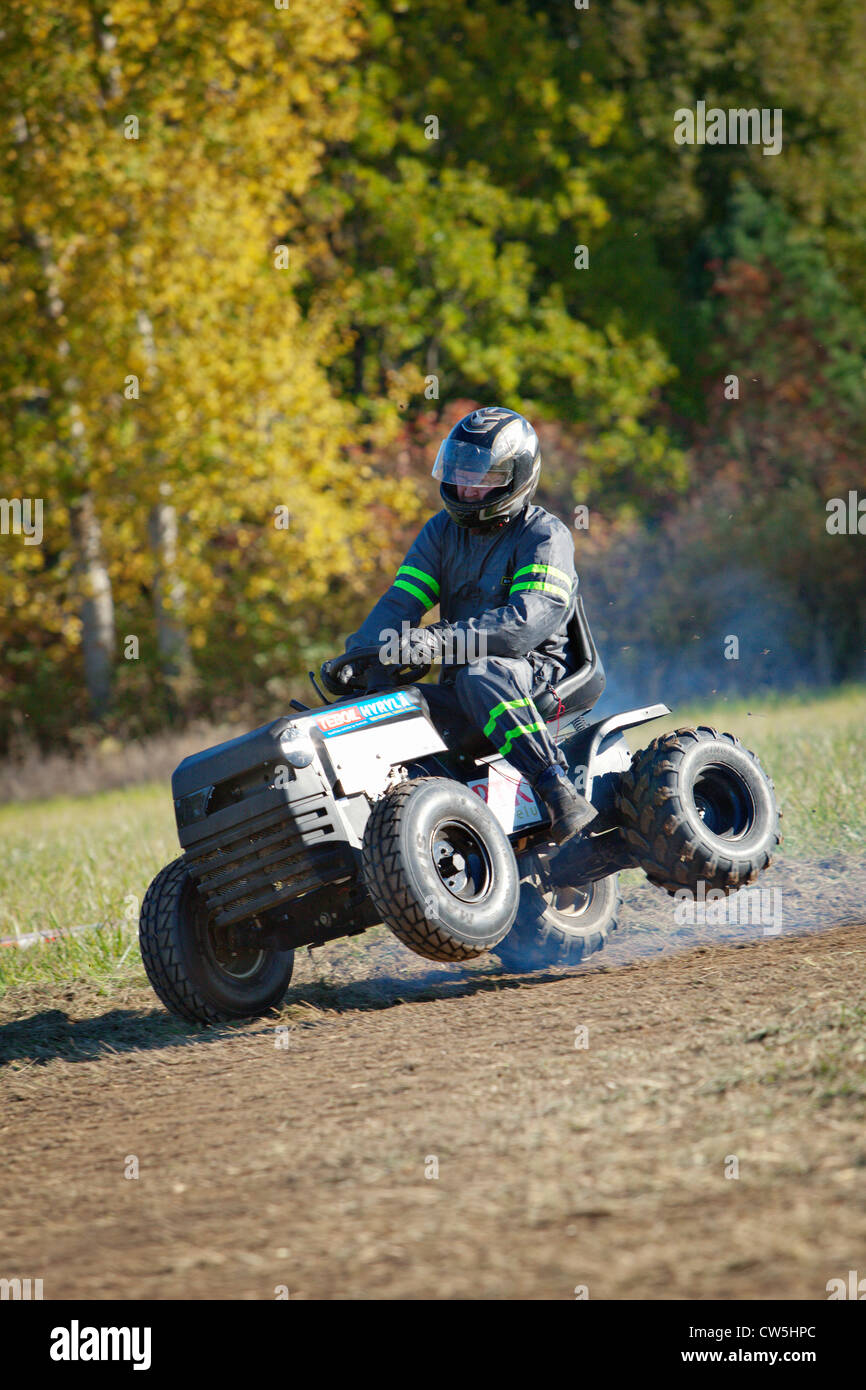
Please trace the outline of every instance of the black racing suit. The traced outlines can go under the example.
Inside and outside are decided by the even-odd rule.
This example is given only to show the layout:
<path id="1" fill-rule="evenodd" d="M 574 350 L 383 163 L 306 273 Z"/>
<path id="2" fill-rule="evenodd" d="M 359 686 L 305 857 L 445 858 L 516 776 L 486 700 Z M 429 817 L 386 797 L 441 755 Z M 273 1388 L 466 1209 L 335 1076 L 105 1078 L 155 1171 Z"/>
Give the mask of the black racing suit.
<path id="1" fill-rule="evenodd" d="M 426 522 L 398 570 L 394 582 L 346 644 L 346 650 L 386 642 L 391 631 L 400 632 L 404 622 L 417 627 L 424 613 L 439 603 L 441 619 L 452 627 L 452 663 L 442 667 L 439 686 L 423 686 L 435 724 L 453 737 L 461 723 L 480 729 L 511 764 L 532 783 L 553 764 L 566 765 L 532 700 L 574 668 L 565 630 L 574 610 L 577 588 L 572 537 L 564 524 L 538 505 L 530 505 L 507 525 L 495 530 L 472 530 L 458 526 L 443 509 Z"/>

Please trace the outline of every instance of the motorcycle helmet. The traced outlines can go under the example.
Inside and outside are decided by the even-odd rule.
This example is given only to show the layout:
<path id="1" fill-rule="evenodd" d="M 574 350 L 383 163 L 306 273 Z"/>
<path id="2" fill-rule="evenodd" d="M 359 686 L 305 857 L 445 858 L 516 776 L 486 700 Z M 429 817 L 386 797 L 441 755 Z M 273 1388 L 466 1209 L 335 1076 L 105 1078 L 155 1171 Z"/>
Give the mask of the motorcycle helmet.
<path id="1" fill-rule="evenodd" d="M 537 487 L 541 464 L 540 444 L 534 429 L 523 416 L 502 407 L 482 407 L 463 418 L 450 432 L 439 447 L 432 476 L 440 481 L 440 494 L 444 507 L 456 524 L 476 529 L 490 529 L 506 524 L 529 504 Z"/>

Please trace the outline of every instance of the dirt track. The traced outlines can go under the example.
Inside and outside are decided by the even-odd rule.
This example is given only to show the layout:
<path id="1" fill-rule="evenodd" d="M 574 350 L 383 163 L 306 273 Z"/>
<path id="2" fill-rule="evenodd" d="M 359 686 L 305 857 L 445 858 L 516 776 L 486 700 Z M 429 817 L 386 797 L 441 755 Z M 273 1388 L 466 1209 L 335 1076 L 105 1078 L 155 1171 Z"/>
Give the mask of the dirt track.
<path id="1" fill-rule="evenodd" d="M 2 1079 L 2 1276 L 43 1277 L 45 1297 L 272 1298 L 281 1284 L 292 1298 L 413 1297 L 573 1298 L 576 1285 L 587 1285 L 591 1298 L 826 1298 L 826 1280 L 866 1266 L 866 1058 L 864 992 L 866 926 L 848 924 L 822 933 L 618 962 L 624 943 L 579 974 L 513 978 L 489 964 L 466 970 L 428 968 L 381 937 L 351 947 L 359 965 L 378 967 L 375 988 L 323 978 L 314 958 L 303 957 L 280 1020 L 216 1033 L 185 1031 L 137 988 L 118 1001 L 30 991 L 25 1014 L 2 1029 L 3 1056 L 14 1059 Z M 126 1156 L 137 1155 L 140 1177 L 124 1179 Z M 574 1047 L 579 1024 L 588 1027 L 588 1048 Z M 731 1154 L 739 1161 L 739 1179 L 724 1177 Z M 438 1158 L 439 1178 L 424 1177 L 430 1155 Z"/>

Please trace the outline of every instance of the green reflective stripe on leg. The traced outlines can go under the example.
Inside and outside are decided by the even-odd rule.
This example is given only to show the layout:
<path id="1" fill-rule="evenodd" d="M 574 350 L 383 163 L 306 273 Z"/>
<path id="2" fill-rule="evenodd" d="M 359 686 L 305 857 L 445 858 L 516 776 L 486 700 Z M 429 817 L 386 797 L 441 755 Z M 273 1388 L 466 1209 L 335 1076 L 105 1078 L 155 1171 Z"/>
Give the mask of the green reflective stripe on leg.
<path id="1" fill-rule="evenodd" d="M 540 564 L 530 564 L 516 571 L 514 577 L 515 579 L 524 574 L 541 574 L 557 578 L 564 581 L 566 585 L 570 590 L 572 579 L 570 575 L 553 566 Z"/>
<path id="2" fill-rule="evenodd" d="M 421 601 L 425 610 L 434 607 L 434 601 L 430 596 L 413 584 L 405 580 L 397 578 L 394 582 L 394 587 L 399 587 L 409 592 Z"/>
<path id="3" fill-rule="evenodd" d="M 531 724 L 518 726 L 508 731 L 507 735 L 499 750 L 503 756 L 507 756 L 510 750 L 512 742 L 520 735 L 526 733 L 532 733 L 541 730 L 543 726 L 540 722 Z"/>
<path id="4" fill-rule="evenodd" d="M 409 565 L 402 565 L 397 572 L 398 576 L 402 574 L 408 574 L 421 581 L 434 596 L 438 597 L 440 590 L 440 585 L 433 577 L 420 569 Z"/>
<path id="5" fill-rule="evenodd" d="M 546 582 L 522 582 L 511 585 L 510 593 L 522 590 L 536 590 L 551 594 L 569 603 L 571 596 L 570 590 L 566 590 L 556 583 Z"/>
<path id="6" fill-rule="evenodd" d="M 523 706 L 528 705 L 532 702 L 529 697 L 498 703 L 489 713 L 489 718 L 487 723 L 484 727 L 483 732 L 486 737 L 490 737 L 493 731 L 498 716 L 506 710 Z"/>

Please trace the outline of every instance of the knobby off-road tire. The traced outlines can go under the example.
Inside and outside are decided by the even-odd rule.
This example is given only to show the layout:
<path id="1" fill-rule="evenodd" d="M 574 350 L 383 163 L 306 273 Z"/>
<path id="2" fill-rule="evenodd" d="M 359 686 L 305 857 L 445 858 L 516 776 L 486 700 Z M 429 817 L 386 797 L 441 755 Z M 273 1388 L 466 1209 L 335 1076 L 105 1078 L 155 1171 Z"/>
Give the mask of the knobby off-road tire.
<path id="1" fill-rule="evenodd" d="M 603 948 L 609 934 L 616 929 L 622 902 L 616 874 L 578 888 L 547 889 L 537 871 L 536 854 L 519 860 L 522 877 L 518 913 L 512 930 L 493 950 L 508 970 L 523 972 L 554 967 L 573 967 Z"/>
<path id="2" fill-rule="evenodd" d="M 514 854 L 506 834 L 482 799 L 462 784 L 443 778 L 421 778 L 403 782 L 375 803 L 365 829 L 363 852 L 364 881 L 383 920 L 403 943 L 419 955 L 437 961 L 460 961 L 477 957 L 494 947 L 511 928 L 518 905 L 518 875 Z"/>
<path id="3" fill-rule="evenodd" d="M 141 909 L 139 931 L 141 955 L 150 983 L 165 1007 L 185 1021 L 214 1024 L 263 1015 L 281 1000 L 291 979 L 294 953 L 252 949 L 230 954 L 210 930 L 182 856 L 160 871 L 148 888 Z"/>
<path id="4" fill-rule="evenodd" d="M 727 894 L 753 882 L 769 864 L 781 837 L 773 784 L 756 757 L 732 735 L 703 726 L 666 733 L 633 757 L 629 771 L 623 774 L 615 800 L 628 843 L 649 879 L 672 895 L 684 889 L 694 893 L 699 883 Z"/>

